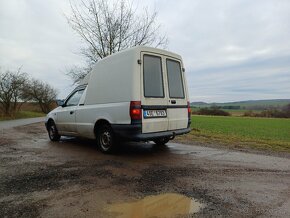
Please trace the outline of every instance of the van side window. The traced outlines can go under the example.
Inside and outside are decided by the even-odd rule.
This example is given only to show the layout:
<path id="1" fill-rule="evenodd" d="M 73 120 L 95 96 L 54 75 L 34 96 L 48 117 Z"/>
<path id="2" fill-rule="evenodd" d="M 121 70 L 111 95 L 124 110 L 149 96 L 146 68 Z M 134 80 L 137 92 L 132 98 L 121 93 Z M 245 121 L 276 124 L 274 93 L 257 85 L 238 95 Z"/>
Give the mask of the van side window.
<path id="1" fill-rule="evenodd" d="M 70 97 L 67 101 L 65 105 L 66 106 L 74 106 L 78 105 L 79 102 L 82 95 L 84 91 L 85 90 L 79 90 L 77 91 L 72 95 Z"/>
<path id="2" fill-rule="evenodd" d="M 161 57 L 149 55 L 144 55 L 143 75 L 144 85 L 144 96 L 147 97 L 164 97 L 164 93 L 163 82 L 162 72 Z"/>
<path id="3" fill-rule="evenodd" d="M 169 97 L 172 98 L 184 98 L 184 91 L 182 75 L 180 63 L 178 61 L 170 60 L 172 59 L 167 59 L 166 62 L 167 69 L 167 73 L 169 89 Z"/>

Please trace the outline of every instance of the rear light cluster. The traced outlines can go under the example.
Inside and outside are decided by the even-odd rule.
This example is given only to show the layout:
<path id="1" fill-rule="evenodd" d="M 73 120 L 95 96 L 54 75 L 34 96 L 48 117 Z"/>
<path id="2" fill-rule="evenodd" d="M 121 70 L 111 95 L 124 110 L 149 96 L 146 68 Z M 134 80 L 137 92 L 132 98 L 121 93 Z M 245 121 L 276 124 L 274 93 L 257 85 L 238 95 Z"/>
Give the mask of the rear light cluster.
<path id="1" fill-rule="evenodd" d="M 188 117 L 192 116 L 191 115 L 191 111 L 190 102 L 187 102 L 188 110 Z"/>
<path id="2" fill-rule="evenodd" d="M 142 112 L 141 105 L 141 101 L 131 101 L 130 104 L 130 114 L 131 120 L 141 120 L 142 118 Z"/>

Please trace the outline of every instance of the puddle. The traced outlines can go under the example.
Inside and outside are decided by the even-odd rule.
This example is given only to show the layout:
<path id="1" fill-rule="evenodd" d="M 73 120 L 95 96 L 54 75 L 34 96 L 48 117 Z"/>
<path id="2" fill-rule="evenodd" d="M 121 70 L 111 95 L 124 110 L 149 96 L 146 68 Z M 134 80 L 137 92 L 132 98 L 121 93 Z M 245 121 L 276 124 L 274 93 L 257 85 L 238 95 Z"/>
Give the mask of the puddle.
<path id="1" fill-rule="evenodd" d="M 204 206 L 196 200 L 183 195 L 172 193 L 167 193 L 165 194 L 156 195 L 152 196 L 148 196 L 140 200 L 126 203 L 121 203 L 109 205 L 106 209 L 106 211 L 112 213 L 116 214 L 118 218 L 132 217 L 136 218 L 159 217 L 174 217 L 178 215 L 186 215 L 196 213 Z"/>

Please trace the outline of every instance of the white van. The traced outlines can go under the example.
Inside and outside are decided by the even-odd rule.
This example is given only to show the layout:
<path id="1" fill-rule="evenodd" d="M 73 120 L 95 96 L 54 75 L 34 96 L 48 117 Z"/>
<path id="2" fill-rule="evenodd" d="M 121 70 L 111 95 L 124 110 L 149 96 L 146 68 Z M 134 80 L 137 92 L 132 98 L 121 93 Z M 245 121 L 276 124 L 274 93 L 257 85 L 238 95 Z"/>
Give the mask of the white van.
<path id="1" fill-rule="evenodd" d="M 123 139 L 135 141 L 147 141 L 151 140 L 160 145 L 166 143 L 177 135 L 188 133 L 190 130 L 190 106 L 188 100 L 188 93 L 182 60 L 181 56 L 164 50 L 142 46 L 138 46 L 114 54 L 103 59 L 97 62 L 92 71 L 85 77 L 80 85 L 72 91 L 70 95 L 55 109 L 48 114 L 46 120 L 46 125 L 51 141 L 58 141 L 61 136 L 77 136 L 97 139 L 97 143 L 100 149 L 106 153 L 111 152 L 116 146 L 117 139 Z"/>

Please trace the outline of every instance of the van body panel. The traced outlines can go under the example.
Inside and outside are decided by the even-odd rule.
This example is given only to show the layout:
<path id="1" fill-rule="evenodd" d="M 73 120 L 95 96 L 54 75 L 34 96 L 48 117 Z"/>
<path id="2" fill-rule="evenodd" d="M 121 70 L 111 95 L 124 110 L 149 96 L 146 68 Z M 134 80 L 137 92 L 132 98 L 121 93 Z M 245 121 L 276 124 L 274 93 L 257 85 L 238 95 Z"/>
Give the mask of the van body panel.
<path id="1" fill-rule="evenodd" d="M 85 105 L 90 105 L 110 103 L 121 102 L 129 102 L 133 99 L 140 99 L 140 67 L 137 63 L 138 57 L 135 52 L 129 52 L 125 55 L 113 55 L 109 58 L 105 58 L 101 60 L 97 63 L 93 69 L 89 78 L 88 85 L 88 89 L 87 94 L 85 100 Z"/>
<path id="2" fill-rule="evenodd" d="M 75 119 L 75 118 L 74 114 L 70 114 L 72 110 L 74 113 L 76 108 L 74 105 L 73 107 L 67 108 L 58 112 L 57 115 L 58 125 L 60 130 L 67 132 L 76 132 Z"/>
<path id="3" fill-rule="evenodd" d="M 80 135 L 83 135 L 89 138 L 95 138 L 95 133 L 91 130 L 95 128 L 94 127 L 94 126 L 99 120 L 103 120 L 107 121 L 112 124 L 131 124 L 127 121 L 131 119 L 130 118 L 128 111 L 129 106 L 131 102 L 122 102 L 118 103 L 110 103 L 94 105 L 89 105 L 79 106 L 79 108 L 76 114 L 76 122 L 77 130 Z"/>
<path id="4" fill-rule="evenodd" d="M 186 106 L 185 104 L 186 108 L 168 108 L 168 112 L 169 122 L 168 130 L 173 130 L 187 128 L 188 122 L 188 113 L 187 104 Z"/>

